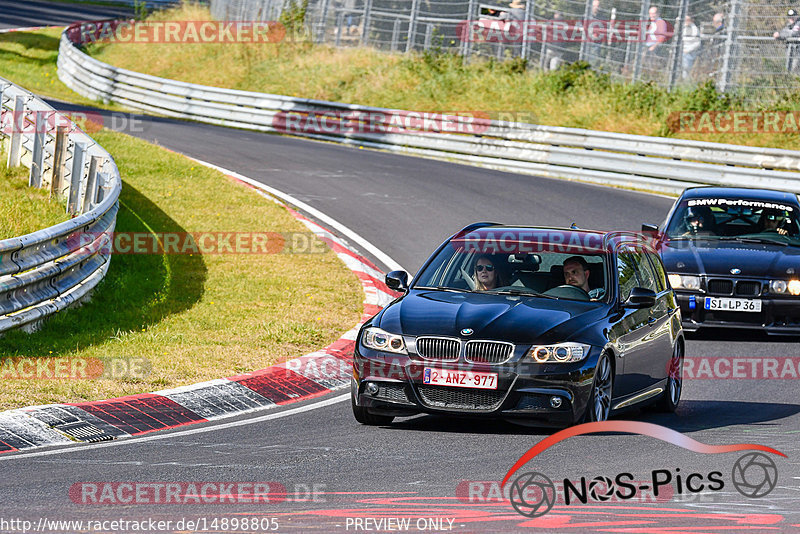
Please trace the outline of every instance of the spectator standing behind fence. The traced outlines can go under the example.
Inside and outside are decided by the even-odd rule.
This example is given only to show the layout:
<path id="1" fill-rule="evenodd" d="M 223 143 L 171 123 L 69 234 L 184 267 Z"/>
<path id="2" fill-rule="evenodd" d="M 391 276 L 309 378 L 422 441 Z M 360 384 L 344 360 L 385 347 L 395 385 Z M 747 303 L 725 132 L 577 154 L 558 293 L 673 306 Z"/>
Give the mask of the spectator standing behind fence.
<path id="1" fill-rule="evenodd" d="M 644 62 L 646 70 L 650 73 L 651 77 L 662 70 L 663 66 L 663 58 L 666 57 L 666 48 L 664 44 L 670 36 L 667 23 L 661 18 L 658 7 L 654 6 L 649 9 L 649 21 L 646 29 Z"/>
<path id="2" fill-rule="evenodd" d="M 520 0 L 512 0 L 509 4 L 509 10 L 500 12 L 499 19 L 507 22 L 511 26 L 516 26 L 508 29 L 509 35 L 514 36 L 516 45 L 514 47 L 516 55 L 521 52 L 521 39 L 525 39 L 524 31 L 525 9 L 525 4 Z M 515 39 L 520 39 L 519 42 Z"/>
<path id="3" fill-rule="evenodd" d="M 525 17 L 525 4 L 520 0 L 512 0 L 509 4 L 509 10 L 502 12 L 499 16 L 500 20 L 515 21 L 524 21 Z"/>
<path id="4" fill-rule="evenodd" d="M 724 21 L 724 14 L 719 12 L 714 15 L 712 19 L 712 23 L 714 30 L 714 34 L 715 38 L 721 37 L 722 32 L 723 34 L 725 30 Z"/>
<path id="5" fill-rule="evenodd" d="M 700 32 L 698 28 L 695 24 L 691 16 L 686 15 L 683 28 L 682 37 L 683 35 L 682 75 L 683 79 L 687 79 L 695 62 L 701 46 Z"/>
<path id="6" fill-rule="evenodd" d="M 788 22 L 786 26 L 773 34 L 774 39 L 784 40 L 787 41 L 787 53 L 786 70 L 791 73 L 798 69 L 800 61 L 800 44 L 797 40 L 800 36 L 800 22 L 797 13 L 794 9 L 790 9 L 787 14 Z"/>

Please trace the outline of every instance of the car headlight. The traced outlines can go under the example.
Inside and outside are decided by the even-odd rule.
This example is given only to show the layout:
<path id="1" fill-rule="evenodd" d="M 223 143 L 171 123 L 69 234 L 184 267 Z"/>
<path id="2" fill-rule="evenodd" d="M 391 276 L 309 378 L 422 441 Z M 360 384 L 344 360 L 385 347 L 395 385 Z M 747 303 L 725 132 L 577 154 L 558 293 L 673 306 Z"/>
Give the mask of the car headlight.
<path id="1" fill-rule="evenodd" d="M 676 274 L 669 274 L 668 277 L 671 285 L 673 289 L 700 290 L 700 276 Z"/>
<path id="2" fill-rule="evenodd" d="M 366 347 L 375 350 L 407 354 L 405 343 L 402 336 L 388 333 L 379 328 L 373 327 L 369 327 L 363 331 L 361 342 Z"/>
<path id="3" fill-rule="evenodd" d="M 772 280 L 769 287 L 771 293 L 782 294 L 788 293 L 795 296 L 800 295 L 800 280 L 793 279 L 788 281 L 784 280 Z"/>
<path id="4" fill-rule="evenodd" d="M 554 345 L 546 345 L 534 346 L 528 351 L 528 355 L 537 363 L 571 363 L 583 360 L 588 354 L 590 346 L 577 343 L 563 343 Z"/>

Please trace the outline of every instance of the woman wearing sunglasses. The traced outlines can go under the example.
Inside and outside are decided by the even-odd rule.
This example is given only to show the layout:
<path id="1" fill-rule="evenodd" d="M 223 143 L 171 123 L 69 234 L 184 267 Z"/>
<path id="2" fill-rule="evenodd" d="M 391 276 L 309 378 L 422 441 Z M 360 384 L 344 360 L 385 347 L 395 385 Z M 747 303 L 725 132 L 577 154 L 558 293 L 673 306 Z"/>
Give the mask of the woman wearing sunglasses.
<path id="1" fill-rule="evenodd" d="M 477 260 L 475 266 L 475 274 L 474 278 L 476 282 L 475 291 L 483 291 L 495 289 L 501 286 L 499 282 L 499 273 L 490 257 L 486 256 L 480 256 Z"/>

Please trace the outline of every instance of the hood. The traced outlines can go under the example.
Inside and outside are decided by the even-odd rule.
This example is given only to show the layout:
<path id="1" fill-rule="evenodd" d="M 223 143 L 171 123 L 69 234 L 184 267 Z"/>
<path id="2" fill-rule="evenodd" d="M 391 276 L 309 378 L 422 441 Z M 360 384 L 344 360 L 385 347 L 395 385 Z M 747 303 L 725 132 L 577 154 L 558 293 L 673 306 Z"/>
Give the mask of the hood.
<path id="1" fill-rule="evenodd" d="M 669 241 L 662 245 L 661 253 L 667 271 L 674 273 L 719 275 L 728 277 L 732 276 L 731 269 L 735 268 L 742 271 L 734 276 L 746 278 L 785 278 L 793 274 L 792 269 L 799 270 L 800 256 L 800 248 L 766 243 L 745 243 L 730 241 L 723 242 L 710 240 L 688 241 Z"/>
<path id="2" fill-rule="evenodd" d="M 569 336 L 605 315 L 606 307 L 598 303 L 475 293 L 459 293 L 431 290 L 412 290 L 409 294 L 384 310 L 380 316 L 379 327 L 389 332 L 415 336 L 424 335 L 435 335 L 469 339 L 488 339 L 514 342 L 518 344 L 558 342 L 568 340 Z M 461 335 L 461 330 L 468 328 L 474 331 L 470 336 Z"/>

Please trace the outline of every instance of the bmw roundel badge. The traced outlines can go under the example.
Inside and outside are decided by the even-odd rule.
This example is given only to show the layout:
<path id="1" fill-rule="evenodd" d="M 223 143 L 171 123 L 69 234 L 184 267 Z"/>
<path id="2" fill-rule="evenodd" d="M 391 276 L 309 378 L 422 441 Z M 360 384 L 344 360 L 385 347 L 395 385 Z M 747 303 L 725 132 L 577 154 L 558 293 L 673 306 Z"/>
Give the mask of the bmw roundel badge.
<path id="1" fill-rule="evenodd" d="M 465 328 L 461 330 L 461 334 L 465 336 L 469 336 L 473 334 L 474 332 L 474 330 L 470 328 Z"/>
<path id="2" fill-rule="evenodd" d="M 730 274 L 735 275 L 741 274 L 741 269 L 737 268 L 733 268 L 730 270 Z"/>

